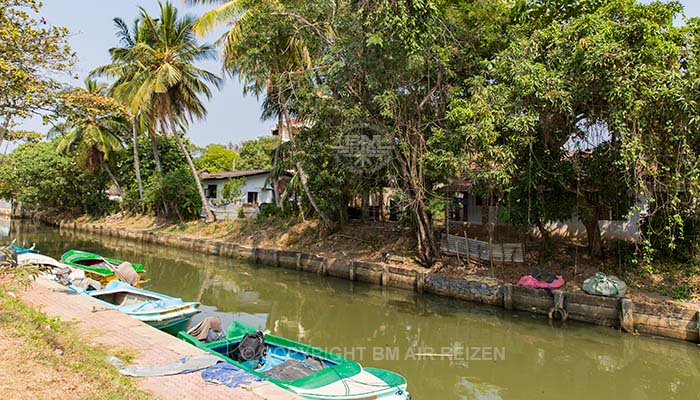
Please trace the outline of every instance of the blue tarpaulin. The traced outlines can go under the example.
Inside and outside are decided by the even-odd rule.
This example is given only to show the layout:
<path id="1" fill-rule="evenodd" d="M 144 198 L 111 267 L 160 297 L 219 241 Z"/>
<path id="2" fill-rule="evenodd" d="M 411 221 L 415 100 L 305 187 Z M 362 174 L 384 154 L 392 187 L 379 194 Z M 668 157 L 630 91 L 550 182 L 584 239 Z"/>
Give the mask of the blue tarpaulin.
<path id="1" fill-rule="evenodd" d="M 242 385 L 249 385 L 253 383 L 262 381 L 262 378 L 259 377 L 233 365 L 228 363 L 219 363 L 202 370 L 202 378 L 207 382 L 221 384 L 231 388 L 235 388 Z"/>

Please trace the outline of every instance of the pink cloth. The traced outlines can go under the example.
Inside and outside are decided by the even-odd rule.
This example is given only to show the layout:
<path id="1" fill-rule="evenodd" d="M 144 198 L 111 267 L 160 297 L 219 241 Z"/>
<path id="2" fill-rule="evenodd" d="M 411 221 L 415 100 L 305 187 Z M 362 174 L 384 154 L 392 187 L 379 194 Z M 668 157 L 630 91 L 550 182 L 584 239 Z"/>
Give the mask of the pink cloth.
<path id="1" fill-rule="evenodd" d="M 561 287 L 565 282 L 563 277 L 559 276 L 551 283 L 540 281 L 529 275 L 521 277 L 517 284 L 521 286 L 544 289 L 548 288 L 551 289 L 556 289 Z"/>

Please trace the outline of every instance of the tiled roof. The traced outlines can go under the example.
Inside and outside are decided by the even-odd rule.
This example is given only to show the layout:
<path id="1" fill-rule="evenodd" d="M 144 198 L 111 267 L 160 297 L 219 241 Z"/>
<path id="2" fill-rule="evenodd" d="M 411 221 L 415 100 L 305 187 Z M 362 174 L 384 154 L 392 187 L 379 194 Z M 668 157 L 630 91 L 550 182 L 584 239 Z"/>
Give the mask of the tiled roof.
<path id="1" fill-rule="evenodd" d="M 228 172 L 220 172 L 210 173 L 206 171 L 200 172 L 200 176 L 202 180 L 213 180 L 235 178 L 252 176 L 264 174 L 269 174 L 271 171 L 271 169 L 263 169 L 259 170 L 248 170 Z"/>

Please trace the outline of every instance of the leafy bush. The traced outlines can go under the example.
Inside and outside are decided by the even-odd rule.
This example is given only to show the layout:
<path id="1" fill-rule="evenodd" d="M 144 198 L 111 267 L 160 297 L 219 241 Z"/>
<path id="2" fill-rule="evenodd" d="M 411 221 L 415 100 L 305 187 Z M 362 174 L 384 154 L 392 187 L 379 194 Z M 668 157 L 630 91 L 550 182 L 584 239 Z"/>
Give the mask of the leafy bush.
<path id="1" fill-rule="evenodd" d="M 151 175 L 143 184 L 143 199 L 139 200 L 137 189 L 131 187 L 124 193 L 122 201 L 122 210 L 132 213 L 145 213 L 158 216 L 175 217 L 182 220 L 190 220 L 198 218 L 201 207 L 201 201 L 193 178 L 187 169 L 183 167 L 167 173 L 160 179 L 157 174 Z"/>
<path id="2" fill-rule="evenodd" d="M 106 176 L 99 174 L 93 174 L 78 165 L 72 157 L 56 154 L 56 142 L 33 142 L 20 145 L 0 164 L 0 198 L 19 200 L 27 210 L 54 210 L 62 212 L 80 212 L 92 215 L 103 215 L 111 208 L 105 190 L 109 182 Z"/>
<path id="3" fill-rule="evenodd" d="M 283 212 L 282 208 L 277 207 L 275 204 L 266 204 L 261 205 L 258 213 L 256 217 L 256 222 L 260 221 L 269 217 L 282 216 Z"/>

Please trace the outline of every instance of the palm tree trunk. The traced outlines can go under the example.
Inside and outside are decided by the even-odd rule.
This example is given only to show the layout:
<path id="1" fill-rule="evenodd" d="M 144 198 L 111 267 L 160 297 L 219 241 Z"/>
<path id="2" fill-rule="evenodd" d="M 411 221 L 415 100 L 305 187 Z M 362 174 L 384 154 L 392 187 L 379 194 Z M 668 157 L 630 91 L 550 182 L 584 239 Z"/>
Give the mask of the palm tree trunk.
<path id="1" fill-rule="evenodd" d="M 152 133 L 149 135 L 151 140 L 154 159 L 156 166 L 156 170 L 161 178 L 162 176 L 162 167 L 159 156 L 158 146 L 157 139 L 155 133 Z"/>
<path id="2" fill-rule="evenodd" d="M 279 154 L 279 147 L 281 143 L 281 133 L 279 129 L 281 126 L 281 114 L 278 118 L 278 142 L 274 153 L 272 169 L 273 172 L 270 176 L 273 189 L 273 194 L 275 202 L 276 207 L 281 207 L 281 198 L 279 190 L 279 176 L 277 176 L 277 170 Z"/>
<path id="3" fill-rule="evenodd" d="M 311 191 L 308 185 L 308 177 L 302 167 L 301 161 L 297 161 L 295 165 L 299 174 L 300 180 L 306 196 L 314 210 L 321 218 L 323 223 L 326 228 L 331 230 L 333 229 L 333 225 L 328 216 L 319 208 Z M 283 114 L 283 117 L 287 125 L 288 133 L 291 141 L 294 142 L 294 138 L 293 125 L 289 111 L 286 103 L 286 99 L 282 87 L 278 84 L 278 99 L 281 110 Z M 282 133 L 280 125 L 280 139 Z"/>
<path id="4" fill-rule="evenodd" d="M 106 162 L 102 161 L 102 166 L 103 170 L 107 173 L 110 178 L 120 193 L 123 193 L 121 187 Z"/>
<path id="5" fill-rule="evenodd" d="M 133 146 L 134 166 L 137 182 L 137 186 L 140 200 L 144 199 L 143 198 L 143 190 L 142 179 L 140 169 L 140 164 L 138 148 L 138 142 L 137 121 L 135 117 L 132 121 L 132 138 Z"/>
<path id="6" fill-rule="evenodd" d="M 191 157 L 184 145 L 176 130 L 174 121 L 171 118 L 171 128 L 175 139 L 189 166 L 195 182 L 198 192 L 199 192 L 202 205 L 205 211 L 205 223 L 211 223 L 216 221 L 216 217 L 209 205 L 207 200 L 198 174 Z"/>

